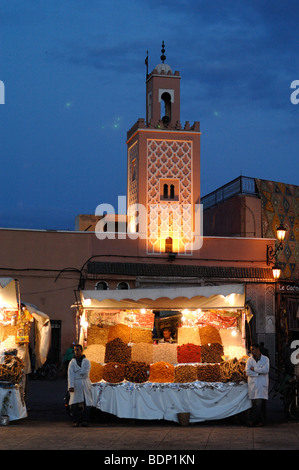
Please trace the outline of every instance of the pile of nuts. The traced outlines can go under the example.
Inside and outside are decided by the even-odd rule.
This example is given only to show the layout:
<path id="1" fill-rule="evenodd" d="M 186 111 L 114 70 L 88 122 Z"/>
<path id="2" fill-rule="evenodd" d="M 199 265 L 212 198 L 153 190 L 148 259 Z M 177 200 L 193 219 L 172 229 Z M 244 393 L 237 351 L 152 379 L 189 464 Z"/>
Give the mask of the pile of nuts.
<path id="1" fill-rule="evenodd" d="M 192 365 L 178 365 L 180 366 L 176 366 L 174 372 L 175 372 L 175 376 L 174 381 L 177 383 L 184 383 L 193 382 L 197 380 L 197 367 Z"/>
<path id="2" fill-rule="evenodd" d="M 143 362 L 149 364 L 153 362 L 153 343 L 150 344 L 142 342 L 140 343 L 132 344 L 131 351 L 131 357 L 132 361 Z"/>
<path id="3" fill-rule="evenodd" d="M 177 363 L 177 344 L 173 343 L 160 343 L 162 344 L 157 344 L 153 346 L 153 362 L 159 362 L 161 361 L 173 364 Z"/>
<path id="4" fill-rule="evenodd" d="M 143 328 L 139 328 L 133 327 L 135 328 L 131 328 L 131 332 L 130 341 L 133 343 L 148 343 L 152 344 L 153 340 L 152 339 L 152 331 L 148 329 Z"/>
<path id="5" fill-rule="evenodd" d="M 220 369 L 220 365 L 218 364 L 206 364 L 204 365 L 198 365 L 197 368 L 197 378 L 199 381 L 210 382 L 219 382 L 221 378 Z"/>

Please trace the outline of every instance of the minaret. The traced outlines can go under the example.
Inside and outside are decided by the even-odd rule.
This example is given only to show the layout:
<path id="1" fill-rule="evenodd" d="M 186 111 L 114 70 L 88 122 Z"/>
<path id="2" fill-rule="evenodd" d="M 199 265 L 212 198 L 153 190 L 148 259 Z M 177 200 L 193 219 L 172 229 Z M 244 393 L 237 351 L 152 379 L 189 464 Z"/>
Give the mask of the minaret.
<path id="1" fill-rule="evenodd" d="M 199 122 L 195 122 L 191 127 L 188 120 L 182 128 L 180 120 L 180 74 L 177 70 L 173 73 L 170 66 L 166 64 L 165 45 L 163 40 L 162 47 L 161 62 L 154 68 L 152 72 L 148 74 L 148 55 L 146 59 L 147 70 L 146 77 L 146 119 L 139 119 L 127 134 L 127 157 L 128 161 L 127 184 L 128 224 L 132 232 L 137 231 L 140 239 L 140 250 L 153 255 L 169 253 L 181 255 L 189 255 L 193 253 L 190 247 L 191 238 L 195 230 L 195 205 L 200 203 L 200 139 Z M 134 204 L 139 206 L 134 208 Z"/>

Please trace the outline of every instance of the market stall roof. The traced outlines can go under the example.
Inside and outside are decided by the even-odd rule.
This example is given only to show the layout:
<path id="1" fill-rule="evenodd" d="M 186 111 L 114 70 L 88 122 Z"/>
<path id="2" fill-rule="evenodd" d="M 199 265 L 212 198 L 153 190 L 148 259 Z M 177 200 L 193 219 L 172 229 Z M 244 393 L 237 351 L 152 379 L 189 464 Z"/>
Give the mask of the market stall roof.
<path id="1" fill-rule="evenodd" d="M 245 305 L 245 288 L 244 284 L 222 284 L 224 285 L 211 286 L 159 288 L 145 288 L 125 290 L 84 290 L 80 292 L 82 306 L 87 309 L 96 308 L 142 309 L 140 308 L 168 310 L 172 308 L 176 309 L 219 308 L 243 308 Z"/>
<path id="2" fill-rule="evenodd" d="M 18 309 L 18 301 L 17 286 L 17 282 L 15 279 L 9 278 L 0 278 L 0 308 L 4 308 L 14 310 Z"/>

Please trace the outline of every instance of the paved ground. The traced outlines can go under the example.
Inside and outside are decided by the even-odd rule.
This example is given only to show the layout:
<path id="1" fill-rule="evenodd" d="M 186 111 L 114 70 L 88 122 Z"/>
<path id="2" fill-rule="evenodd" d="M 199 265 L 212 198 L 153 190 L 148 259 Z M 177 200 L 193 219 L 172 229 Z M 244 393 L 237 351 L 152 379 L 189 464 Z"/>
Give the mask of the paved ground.
<path id="1" fill-rule="evenodd" d="M 176 423 L 161 421 L 146 421 L 122 420 L 107 414 L 97 412 L 88 428 L 73 428 L 65 411 L 63 399 L 66 388 L 66 379 L 61 378 L 54 382 L 43 380 L 29 381 L 28 418 L 12 422 L 7 426 L 0 427 L 0 450 L 101 450 L 101 459 L 118 459 L 121 451 L 126 451 L 126 457 L 137 455 L 135 451 L 145 451 L 143 460 L 151 458 L 166 459 L 162 455 L 165 451 L 172 459 L 187 458 L 192 459 L 200 450 L 299 450 L 299 422 L 290 422 L 285 419 L 280 399 L 269 400 L 267 411 L 268 421 L 267 426 L 260 428 L 250 428 L 234 418 L 216 422 L 196 423 L 183 427 Z M 193 462 L 184 460 L 180 464 Z M 108 460 L 103 463 L 114 463 Z M 179 463 L 173 459 L 171 463 Z M 147 462 L 162 464 L 162 462 Z M 136 466 L 132 460 L 131 466 Z"/>

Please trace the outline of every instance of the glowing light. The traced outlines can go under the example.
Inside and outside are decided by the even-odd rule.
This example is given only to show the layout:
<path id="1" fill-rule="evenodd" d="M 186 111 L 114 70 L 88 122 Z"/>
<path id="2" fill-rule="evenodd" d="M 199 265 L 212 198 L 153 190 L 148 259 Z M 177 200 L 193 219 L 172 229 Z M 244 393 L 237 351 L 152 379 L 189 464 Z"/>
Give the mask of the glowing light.
<path id="1" fill-rule="evenodd" d="M 232 336 L 236 336 L 237 334 L 237 332 L 234 328 L 231 333 Z"/>
<path id="2" fill-rule="evenodd" d="M 281 223 L 280 225 L 277 229 L 277 237 L 280 242 L 282 242 L 284 240 L 286 233 L 286 229 Z"/>
<path id="3" fill-rule="evenodd" d="M 146 313 L 146 309 L 141 309 L 141 313 L 145 314 Z"/>
<path id="4" fill-rule="evenodd" d="M 91 299 L 84 299 L 84 303 L 86 306 L 90 306 L 91 304 Z"/>
<path id="5" fill-rule="evenodd" d="M 80 320 L 80 325 L 84 328 L 86 329 L 88 326 L 88 321 L 85 320 L 85 318 L 83 318 L 83 315 Z"/>
<path id="6" fill-rule="evenodd" d="M 134 219 L 133 218 L 130 222 L 129 227 L 130 232 L 132 233 L 136 233 L 137 231 L 137 229 L 136 224 Z"/>
<path id="7" fill-rule="evenodd" d="M 227 296 L 226 295 L 226 300 L 229 305 L 232 306 L 234 305 L 235 299 L 235 294 L 231 294 Z"/>

